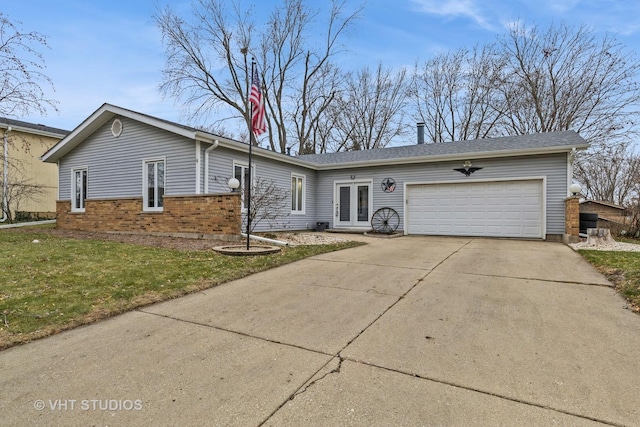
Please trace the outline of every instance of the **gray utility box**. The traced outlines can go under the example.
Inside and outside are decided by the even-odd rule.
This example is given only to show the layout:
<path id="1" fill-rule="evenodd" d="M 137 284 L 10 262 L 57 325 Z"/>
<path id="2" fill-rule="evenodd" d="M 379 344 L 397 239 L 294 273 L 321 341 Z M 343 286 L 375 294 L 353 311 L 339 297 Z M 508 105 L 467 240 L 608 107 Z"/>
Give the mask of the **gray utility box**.
<path id="1" fill-rule="evenodd" d="M 320 232 L 321 232 L 329 228 L 329 222 L 317 222 L 316 225 L 315 231 Z"/>

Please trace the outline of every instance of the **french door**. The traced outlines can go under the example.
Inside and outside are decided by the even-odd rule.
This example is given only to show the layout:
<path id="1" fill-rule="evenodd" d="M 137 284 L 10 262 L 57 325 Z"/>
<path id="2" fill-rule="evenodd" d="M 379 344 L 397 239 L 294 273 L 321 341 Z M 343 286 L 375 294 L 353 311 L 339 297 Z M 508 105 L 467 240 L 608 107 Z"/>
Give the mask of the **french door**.
<path id="1" fill-rule="evenodd" d="M 336 183 L 334 199 L 335 204 L 334 209 L 334 227 L 339 228 L 350 228 L 369 227 L 370 225 L 372 198 L 371 181 L 367 182 Z"/>

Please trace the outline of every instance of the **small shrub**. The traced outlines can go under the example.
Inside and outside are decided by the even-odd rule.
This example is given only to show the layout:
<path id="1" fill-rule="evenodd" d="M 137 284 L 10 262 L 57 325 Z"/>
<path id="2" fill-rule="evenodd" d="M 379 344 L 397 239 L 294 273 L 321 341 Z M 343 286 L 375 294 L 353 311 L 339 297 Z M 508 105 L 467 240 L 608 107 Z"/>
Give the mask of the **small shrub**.
<path id="1" fill-rule="evenodd" d="M 14 222 L 27 222 L 34 221 L 38 219 L 38 215 L 36 214 L 32 214 L 31 212 L 17 211 L 14 218 Z"/>

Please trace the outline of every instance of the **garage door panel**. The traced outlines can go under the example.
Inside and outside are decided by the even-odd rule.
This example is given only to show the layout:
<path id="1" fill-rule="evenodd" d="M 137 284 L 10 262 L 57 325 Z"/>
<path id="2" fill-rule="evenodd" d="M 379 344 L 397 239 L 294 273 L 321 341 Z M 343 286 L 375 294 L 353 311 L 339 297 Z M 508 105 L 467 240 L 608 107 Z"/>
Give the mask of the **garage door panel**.
<path id="1" fill-rule="evenodd" d="M 407 229 L 409 234 L 454 235 L 541 238 L 543 231 L 543 201 L 542 180 L 527 180 L 523 181 L 475 182 L 466 183 L 411 185 L 407 187 L 408 205 Z"/>
<path id="2" fill-rule="evenodd" d="M 525 232 L 526 233 L 533 235 L 537 232 L 539 232 L 539 227 L 525 227 L 523 228 Z"/>
<path id="3" fill-rule="evenodd" d="M 538 223 L 540 220 L 540 213 L 536 212 L 523 212 L 523 220 L 526 221 L 530 221 Z"/>
<path id="4" fill-rule="evenodd" d="M 510 221 L 521 222 L 522 220 L 522 213 L 520 212 L 509 212 L 499 213 L 497 212 L 492 214 L 495 215 L 491 217 L 491 219 L 504 220 L 505 222 L 506 223 Z"/>
<path id="5" fill-rule="evenodd" d="M 459 219 L 462 221 L 471 221 L 475 223 L 476 222 L 481 220 L 484 216 L 484 212 L 479 212 L 475 211 L 477 212 L 467 212 L 461 213 L 459 217 L 456 217 L 456 220 Z"/>

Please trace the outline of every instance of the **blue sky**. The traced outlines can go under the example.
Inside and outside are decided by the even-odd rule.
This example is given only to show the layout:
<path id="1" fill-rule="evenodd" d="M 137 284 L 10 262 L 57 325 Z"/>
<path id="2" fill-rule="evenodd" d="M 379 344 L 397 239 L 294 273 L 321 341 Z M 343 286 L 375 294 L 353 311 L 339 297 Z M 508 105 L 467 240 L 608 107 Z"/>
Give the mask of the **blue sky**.
<path id="1" fill-rule="evenodd" d="M 59 113 L 52 112 L 45 117 L 33 116 L 19 118 L 26 121 L 72 130 L 101 105 L 106 102 L 169 120 L 186 123 L 178 107 L 170 100 L 163 100 L 157 89 L 161 81 L 164 53 L 160 35 L 152 19 L 156 5 L 155 0 L 0 0 L 0 11 L 13 21 L 20 21 L 22 30 L 40 32 L 46 36 L 51 49 L 42 51 L 46 62 L 46 74 L 54 81 L 55 91 L 49 95 L 59 101 Z M 440 52 L 493 41 L 497 35 L 505 33 L 508 25 L 516 21 L 544 26 L 561 21 L 576 25 L 586 24 L 599 33 L 612 33 L 631 51 L 640 53 L 640 1 L 634 0 L 368 0 L 363 15 L 346 41 L 349 54 L 344 57 L 343 66 L 377 65 L 381 60 L 388 67 L 412 66 L 416 60 L 423 61 Z M 270 11 L 278 1 L 266 0 L 239 0 L 242 7 L 256 3 L 256 11 Z M 158 0 L 161 5 L 168 4 L 176 11 L 188 11 L 192 1 Z M 362 0 L 347 0 L 348 6 L 357 7 Z"/>

